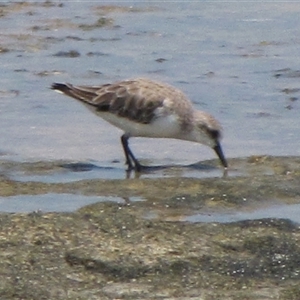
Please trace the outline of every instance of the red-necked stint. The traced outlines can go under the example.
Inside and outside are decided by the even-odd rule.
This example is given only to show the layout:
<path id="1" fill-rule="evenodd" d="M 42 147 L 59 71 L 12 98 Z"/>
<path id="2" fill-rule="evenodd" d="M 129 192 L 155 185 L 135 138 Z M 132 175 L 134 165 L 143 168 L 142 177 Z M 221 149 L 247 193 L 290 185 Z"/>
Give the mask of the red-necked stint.
<path id="1" fill-rule="evenodd" d="M 194 109 L 189 99 L 178 89 L 172 86 L 162 83 L 142 78 L 136 78 L 138 79 L 126 80 L 99 86 L 77 86 L 70 84 L 54 83 L 51 87 L 52 89 L 74 98 L 84 104 L 94 113 L 110 123 L 124 131 L 121 140 L 125 154 L 126 162 L 129 170 L 134 169 L 139 172 L 144 168 L 135 157 L 129 147 L 128 140 L 131 137 L 170 138 L 190 141 L 200 143 L 211 147 L 217 154 L 225 169 L 228 165 L 220 144 L 221 134 L 222 129 L 219 123 L 214 117 L 207 113 Z"/>

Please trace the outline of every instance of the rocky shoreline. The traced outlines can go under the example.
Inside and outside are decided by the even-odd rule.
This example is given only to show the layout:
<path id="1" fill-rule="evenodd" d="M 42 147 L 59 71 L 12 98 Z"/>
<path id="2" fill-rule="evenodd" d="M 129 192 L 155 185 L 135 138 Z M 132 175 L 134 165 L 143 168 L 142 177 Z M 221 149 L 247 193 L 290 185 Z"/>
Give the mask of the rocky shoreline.
<path id="1" fill-rule="evenodd" d="M 299 203 L 299 158 L 253 157 L 229 162 L 233 168 L 244 165 L 249 176 L 205 179 L 185 178 L 139 178 L 119 180 L 85 180 L 65 183 L 23 182 L 11 179 L 7 175 L 18 170 L 30 174 L 49 174 L 63 169 L 58 162 L 21 163 L 1 161 L 1 171 L 0 192 L 2 197 L 19 194 L 31 194 L 40 195 L 51 192 L 60 193 L 111 195 L 127 198 L 134 196 L 144 197 L 145 201 L 112 203 L 106 202 L 88 205 L 72 213 L 46 213 L 39 211 L 28 213 L 4 213 L 0 215 L 1 231 L 0 238 L 1 274 L 0 293 L 1 299 L 185 299 L 299 299 L 300 259 L 300 226 L 287 219 L 273 219 L 246 220 L 230 223 L 192 223 L 180 221 L 179 214 L 191 208 L 196 211 L 206 208 L 235 207 L 240 210 L 247 201 L 259 205 L 261 201 L 276 197 L 287 204 Z M 152 209 L 161 213 L 152 218 L 145 218 L 146 212 Z M 264 174 L 263 170 L 268 170 L 269 175 Z"/>

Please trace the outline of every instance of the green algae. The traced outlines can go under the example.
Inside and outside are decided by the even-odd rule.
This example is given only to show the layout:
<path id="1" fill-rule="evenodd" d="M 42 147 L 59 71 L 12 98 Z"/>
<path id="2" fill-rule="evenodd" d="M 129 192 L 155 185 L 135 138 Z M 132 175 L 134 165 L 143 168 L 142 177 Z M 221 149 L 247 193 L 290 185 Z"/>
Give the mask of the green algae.
<path id="1" fill-rule="evenodd" d="M 73 169 L 64 168 L 71 162 L 60 161 L 23 163 L 1 160 L 0 192 L 2 197 L 25 194 L 40 195 L 47 193 L 64 193 L 89 195 L 116 196 L 126 199 L 125 203 L 98 203 L 86 206 L 73 213 L 51 213 L 35 212 L 27 214 L 0 214 L 0 267 L 2 275 L 0 286 L 0 296 L 4 299 L 114 299 L 216 299 L 298 299 L 300 274 L 300 233 L 299 226 L 287 219 L 246 220 L 227 224 L 215 223 L 196 223 L 180 222 L 176 216 L 167 221 L 169 215 L 208 207 L 213 210 L 222 207 L 233 207 L 237 210 L 247 206 L 254 207 L 275 199 L 287 204 L 299 203 L 299 158 L 261 157 L 230 160 L 231 168 L 226 177 L 214 178 L 145 178 L 141 175 L 135 178 L 119 180 L 88 179 L 70 182 L 50 183 L 38 181 L 39 176 L 62 174 L 68 175 Z M 145 212 L 154 208 L 161 214 L 158 218 L 144 219 Z M 36 176 L 36 181 L 17 181 L 13 174 Z M 147 201 L 131 202 L 130 197 L 140 196 Z M 241 176 L 233 176 L 238 169 Z"/>
<path id="2" fill-rule="evenodd" d="M 106 292 L 109 284 L 122 284 L 124 294 L 130 297 L 137 296 L 141 299 L 165 299 L 156 295 L 165 293 L 166 298 L 205 292 L 208 296 L 202 299 L 215 299 L 209 296 L 224 293 L 224 299 L 257 299 L 251 295 L 259 289 L 269 289 L 269 299 L 276 295 L 284 288 L 282 295 L 288 295 L 287 285 L 297 283 L 300 277 L 299 260 L 299 227 L 291 224 L 287 221 L 281 220 L 281 226 L 272 220 L 264 221 L 250 221 L 246 224 L 242 222 L 230 224 L 196 224 L 150 220 L 144 220 L 132 214 L 132 207 L 109 203 L 98 203 L 81 209 L 75 213 L 64 214 L 52 213 L 45 214 L 41 213 L 2 215 L 0 240 L 2 280 L 0 292 L 2 298 L 21 299 L 68 299 L 67 295 L 73 295 L 82 300 L 88 291 L 102 299 L 110 299 Z M 131 283 L 148 287 L 143 291 L 131 291 Z M 238 298 L 239 293 L 244 296 L 249 298 Z M 37 285 L 34 293 L 32 289 Z"/>

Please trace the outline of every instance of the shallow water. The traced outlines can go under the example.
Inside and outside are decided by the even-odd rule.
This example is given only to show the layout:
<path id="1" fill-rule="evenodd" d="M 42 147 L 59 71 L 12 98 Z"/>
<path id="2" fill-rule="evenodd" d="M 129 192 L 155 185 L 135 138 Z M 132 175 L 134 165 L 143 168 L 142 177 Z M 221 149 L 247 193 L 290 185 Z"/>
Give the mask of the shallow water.
<path id="1" fill-rule="evenodd" d="M 272 205 L 251 211 L 240 211 L 236 210 L 228 211 L 215 212 L 215 211 L 211 213 L 207 212 L 203 212 L 182 218 L 182 221 L 195 222 L 212 222 L 225 223 L 241 221 L 246 220 L 251 220 L 267 218 L 271 218 L 288 219 L 296 223 L 300 224 L 300 214 L 299 216 L 300 208 L 300 204 L 296 204 L 292 205 Z"/>
<path id="2" fill-rule="evenodd" d="M 12 159 L 18 161 L 45 161 L 65 159 L 91 163 L 99 167 L 87 172 L 55 173 L 38 177 L 16 173 L 14 179 L 60 182 L 92 178 L 120 179 L 126 177 L 123 154 L 119 139 L 121 131 L 102 121 L 73 100 L 55 93 L 49 89 L 52 82 L 70 82 L 78 84 L 100 84 L 126 78 L 144 76 L 164 81 L 181 88 L 192 100 L 197 108 L 205 110 L 216 116 L 224 127 L 223 149 L 227 157 L 244 157 L 263 154 L 286 156 L 299 156 L 299 116 L 300 74 L 299 45 L 299 15 L 300 7 L 297 3 L 245 2 L 187 2 L 161 3 L 155 1 L 122 3 L 109 1 L 105 7 L 93 2 L 67 2 L 60 6 L 58 2 L 33 3 L 29 2 L 15 3 L 9 0 L 1 7 L 0 28 L 0 55 L 2 70 L 0 93 L 0 150 L 2 159 Z M 133 139 L 131 143 L 135 155 L 148 165 L 189 165 L 202 160 L 215 158 L 215 154 L 209 148 L 196 144 L 171 140 Z M 214 168 L 203 171 L 187 169 L 155 172 L 147 177 L 222 177 L 222 171 Z"/>
<path id="3" fill-rule="evenodd" d="M 289 219 L 293 222 L 300 224 L 300 204 L 283 205 L 274 203 L 270 202 L 251 209 L 228 209 L 216 208 L 209 210 L 203 209 L 197 213 L 191 209 L 182 211 L 178 208 L 177 216 L 172 215 L 172 212 L 168 211 L 168 206 L 159 209 L 160 213 L 155 212 L 155 203 L 151 210 L 151 204 L 149 204 L 149 211 L 142 216 L 147 219 L 155 219 L 159 218 L 169 221 L 177 221 L 198 223 L 199 222 L 209 222 L 226 223 L 267 218 Z M 41 195 L 21 195 L 6 197 L 0 197 L 1 212 L 7 212 L 12 213 L 16 212 L 29 213 L 34 211 L 49 212 L 72 212 L 84 206 L 100 202 L 114 202 L 122 205 L 126 205 L 126 200 L 120 197 L 112 196 L 89 196 L 69 194 L 52 193 Z M 147 201 L 140 197 L 130 197 L 130 203 L 137 201 Z M 163 217 L 158 216 L 163 213 Z"/>
<path id="4" fill-rule="evenodd" d="M 67 81 L 79 84 L 99 84 L 125 78 L 144 76 L 169 82 L 184 90 L 198 108 L 208 111 L 220 120 L 224 128 L 224 150 L 228 158 L 261 154 L 276 155 L 299 155 L 299 76 L 300 64 L 298 53 L 300 40 L 297 29 L 300 6 L 295 3 L 250 3 L 176 2 L 171 4 L 151 2 L 144 3 L 136 2 L 117 3 L 109 2 L 110 7 L 102 7 L 94 2 L 69 2 L 60 7 L 57 2 L 47 5 L 31 3 L 20 5 L 6 3 L 7 13 L 0 18 L 1 29 L 1 47 L 8 50 L 0 53 L 3 67 L 0 105 L 1 115 L 0 124 L 2 131 L 0 139 L 1 151 L 22 160 L 57 159 L 96 160 L 99 164 L 110 165 L 113 160 L 124 161 L 119 139 L 121 132 L 98 118 L 74 101 L 49 90 L 50 84 L 55 81 Z M 148 159 L 155 164 L 178 163 L 188 163 L 215 157 L 211 149 L 191 143 L 168 140 L 132 139 L 132 145 L 138 157 Z M 93 25 L 100 17 L 113 19 L 109 25 L 88 30 L 83 25 Z M 77 51 L 80 56 L 56 55 L 60 52 Z"/>
<path id="5" fill-rule="evenodd" d="M 88 196 L 69 194 L 61 194 L 50 193 L 42 195 L 20 195 L 8 197 L 0 197 L 1 212 L 9 212 L 13 213 L 16 212 L 29 213 L 34 211 L 51 212 L 72 212 L 86 205 L 101 202 L 109 202 L 124 203 L 124 199 L 119 197 L 107 196 Z M 137 197 L 132 197 L 131 200 L 132 202 L 137 201 L 143 201 Z"/>

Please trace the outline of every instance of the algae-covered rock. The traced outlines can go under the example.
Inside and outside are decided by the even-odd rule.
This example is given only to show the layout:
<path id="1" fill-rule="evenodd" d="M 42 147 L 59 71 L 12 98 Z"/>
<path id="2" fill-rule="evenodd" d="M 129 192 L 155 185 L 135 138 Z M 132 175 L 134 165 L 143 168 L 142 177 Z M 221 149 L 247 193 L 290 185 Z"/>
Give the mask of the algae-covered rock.
<path id="1" fill-rule="evenodd" d="M 108 200 L 83 207 L 75 212 L 61 213 L 47 213 L 40 211 L 28 213 L 1 213 L 0 218 L 0 266 L 2 278 L 0 282 L 0 299 L 7 299 L 285 299 L 298 299 L 300 274 L 300 227 L 287 216 L 281 219 L 271 218 L 222 223 L 184 222 L 182 216 L 196 213 L 209 213 L 227 211 L 251 210 L 273 204 L 275 200 L 286 205 L 299 203 L 299 158 L 285 158 L 255 157 L 247 159 L 231 160 L 231 169 L 225 177 L 213 178 L 186 178 L 180 177 L 146 178 L 142 176 L 117 180 L 85 179 L 74 181 L 56 182 L 47 179 L 62 173 L 67 178 L 73 170 L 68 162 L 49 162 L 25 163 L 1 161 L 1 178 L 0 182 L 2 199 L 10 199 L 6 196 L 31 195 L 37 197 L 47 194 L 77 196 L 100 195 Z M 124 200 L 118 202 L 108 201 L 112 195 Z M 243 172 L 243 176 L 234 176 L 235 169 Z M 143 201 L 131 201 L 137 197 Z M 27 176 L 35 180 L 26 181 Z M 88 172 L 92 167 L 81 171 Z"/>

